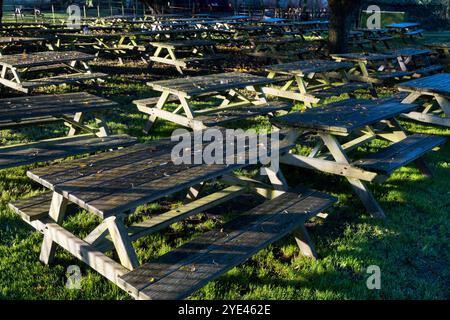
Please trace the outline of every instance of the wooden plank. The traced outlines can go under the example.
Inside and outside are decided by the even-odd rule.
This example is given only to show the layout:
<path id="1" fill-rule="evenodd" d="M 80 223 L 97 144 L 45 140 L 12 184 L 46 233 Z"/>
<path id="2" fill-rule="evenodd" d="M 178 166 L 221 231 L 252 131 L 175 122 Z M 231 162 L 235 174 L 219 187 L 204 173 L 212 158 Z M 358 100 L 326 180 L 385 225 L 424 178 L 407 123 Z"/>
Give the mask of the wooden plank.
<path id="1" fill-rule="evenodd" d="M 127 228 L 128 235 L 131 241 L 138 239 L 146 235 L 156 232 L 165 228 L 176 222 L 183 220 L 191 216 L 209 209 L 238 196 L 246 192 L 244 187 L 231 186 L 215 193 L 200 198 L 180 207 L 148 219 L 142 222 L 133 224 Z M 108 237 L 97 243 L 94 247 L 103 252 L 113 248 L 113 244 Z"/>
<path id="2" fill-rule="evenodd" d="M 46 232 L 53 241 L 69 252 L 74 256 L 88 265 L 109 280 L 121 287 L 117 280 L 119 276 L 126 274 L 130 270 L 128 270 L 113 260 L 102 253 L 96 250 L 90 245 L 55 223 L 45 223 Z"/>
<path id="3" fill-rule="evenodd" d="M 259 115 L 264 115 L 284 110 L 287 111 L 291 109 L 293 105 L 291 103 L 279 102 L 270 102 L 270 103 L 246 107 L 232 108 L 214 113 L 204 116 L 199 116 L 195 117 L 196 122 L 197 121 L 203 122 L 204 125 L 209 126 L 223 125 L 224 123 L 255 117 Z"/>
<path id="4" fill-rule="evenodd" d="M 9 55 L 4 55 L 0 57 L 0 65 L 7 66 L 13 68 L 22 68 L 35 66 L 50 65 L 59 63 L 70 62 L 76 60 L 83 60 L 81 61 L 93 60 L 95 59 L 95 55 L 88 54 L 76 51 L 65 51 L 61 52 L 51 51 L 46 52 L 28 53 Z"/>
<path id="5" fill-rule="evenodd" d="M 274 72 L 280 74 L 286 74 L 302 76 L 306 76 L 312 73 L 321 73 L 349 69 L 354 66 L 351 63 L 339 62 L 327 60 L 302 60 L 300 61 L 292 62 L 274 65 L 269 66 L 265 67 L 265 71 L 270 72 Z"/>
<path id="6" fill-rule="evenodd" d="M 216 178 L 233 170 L 247 166 L 252 160 L 248 160 L 248 154 L 240 154 L 235 156 L 243 159 L 242 163 L 234 164 L 218 164 L 204 165 L 188 164 L 174 165 L 171 161 L 170 149 L 167 153 L 162 152 L 159 158 L 152 158 L 148 156 L 137 163 L 133 157 L 125 157 L 119 160 L 122 164 L 117 164 L 110 162 L 98 167 L 95 162 L 91 162 L 90 168 L 85 169 L 89 174 L 85 176 L 80 174 L 79 165 L 69 174 L 63 170 L 57 175 L 40 177 L 33 172 L 28 171 L 27 175 L 47 187 L 58 191 L 65 195 L 68 199 L 86 209 L 104 218 L 108 216 L 132 209 L 141 204 L 151 202 L 167 195 L 208 180 Z M 281 143 L 280 150 L 287 150 L 291 145 Z"/>
<path id="7" fill-rule="evenodd" d="M 310 217 L 328 207 L 333 201 L 330 197 L 309 191 L 302 195 L 288 193 L 284 194 L 255 208 L 249 212 L 225 225 L 222 230 L 209 232 L 158 259 L 154 262 L 146 264 L 121 278 L 125 286 L 138 291 L 141 298 L 160 299 L 179 299 L 183 298 L 235 266 L 245 261 L 252 255 L 268 245 L 288 234 Z"/>
<path id="8" fill-rule="evenodd" d="M 118 217 L 110 217 L 104 220 L 108 226 L 108 230 L 115 248 L 120 260 L 122 265 L 128 269 L 132 270 L 139 266 L 139 262 L 133 247 L 129 238 L 125 227 Z"/>
<path id="9" fill-rule="evenodd" d="M 413 80 L 401 83 L 397 85 L 397 89 L 408 91 L 416 91 L 420 92 L 441 94 L 445 96 L 450 97 L 450 73 L 440 73 L 434 75 Z"/>
<path id="10" fill-rule="evenodd" d="M 396 102 L 386 102 L 382 104 L 354 104 L 343 100 L 342 105 L 336 105 L 319 107 L 312 109 L 308 109 L 303 112 L 295 112 L 282 116 L 271 119 L 271 122 L 277 125 L 335 132 L 339 132 L 349 134 L 354 130 L 380 121 L 380 120 L 392 118 L 402 113 L 414 110 L 418 106 L 413 104 L 404 104 Z"/>
<path id="11" fill-rule="evenodd" d="M 234 72 L 229 73 L 217 74 L 186 78 L 178 78 L 174 79 L 157 81 L 149 83 L 152 88 L 158 91 L 167 91 L 175 95 L 188 96 L 195 96 L 206 93 L 222 91 L 239 88 L 244 88 L 248 86 L 254 86 L 268 84 L 278 81 L 276 80 L 244 73 Z"/>
<path id="12" fill-rule="evenodd" d="M 418 121 L 420 122 L 432 124 L 441 126 L 450 127 L 450 118 L 445 117 L 445 118 L 441 117 L 437 115 L 420 113 L 421 112 L 409 112 L 411 113 L 403 114 L 400 116 L 403 118 Z"/>
<path id="13" fill-rule="evenodd" d="M 353 93 L 358 90 L 369 89 L 370 85 L 366 83 L 356 83 L 352 82 L 354 83 L 348 83 L 341 85 L 336 86 L 326 89 L 314 91 L 307 92 L 306 95 L 310 95 L 320 99 L 325 99 L 331 97 L 336 97 L 342 95 L 342 94 Z"/>
<path id="14" fill-rule="evenodd" d="M 445 137 L 418 134 L 414 134 L 399 142 L 393 144 L 385 148 L 374 154 L 368 155 L 363 158 L 353 162 L 354 165 L 365 169 L 383 173 L 384 174 L 390 174 L 395 170 L 419 158 L 429 151 L 436 147 L 445 143 L 446 139 Z"/>
<path id="15" fill-rule="evenodd" d="M 115 135 L 104 137 L 97 137 L 90 135 L 81 135 L 83 136 L 66 137 L 62 138 L 45 140 L 28 144 L 24 144 L 16 146 L 11 146 L 0 148 L 0 169 L 14 167 L 39 162 L 43 162 L 75 155 L 107 150 L 134 144 L 137 139 L 124 135 Z"/>
<path id="16" fill-rule="evenodd" d="M 335 162 L 333 161 L 303 156 L 292 154 L 286 154 L 280 158 L 280 162 L 284 164 L 305 168 L 338 175 L 362 180 L 372 182 L 377 178 L 377 174 L 372 172 L 368 172 L 361 169 L 355 166 L 350 165 L 346 163 Z"/>
<path id="17" fill-rule="evenodd" d="M 83 81 L 94 80 L 104 78 L 108 76 L 107 74 L 98 72 L 94 73 L 75 73 L 59 75 L 45 78 L 38 79 L 26 80 L 21 83 L 21 86 L 26 89 L 32 89 L 38 87 L 44 86 L 59 85 L 67 83 L 78 82 Z"/>
<path id="18" fill-rule="evenodd" d="M 30 97 L 20 97 L 0 99 L 0 121 L 20 121 L 32 118 L 47 116 L 53 116 L 64 115 L 79 112 L 87 112 L 104 109 L 108 110 L 118 106 L 118 104 L 107 99 L 83 92 L 77 93 L 57 94 L 45 95 L 41 95 Z"/>

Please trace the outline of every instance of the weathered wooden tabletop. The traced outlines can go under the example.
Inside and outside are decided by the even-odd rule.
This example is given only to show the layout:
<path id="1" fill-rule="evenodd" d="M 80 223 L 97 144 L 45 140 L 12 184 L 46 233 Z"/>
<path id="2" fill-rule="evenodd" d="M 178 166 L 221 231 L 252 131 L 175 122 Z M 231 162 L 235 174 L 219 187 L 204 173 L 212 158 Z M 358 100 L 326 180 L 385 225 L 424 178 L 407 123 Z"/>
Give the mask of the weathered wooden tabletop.
<path id="1" fill-rule="evenodd" d="M 364 63 L 371 62 L 387 60 L 396 58 L 396 55 L 390 54 L 367 53 L 347 53 L 345 54 L 331 54 L 331 57 L 335 59 L 343 61 L 364 62 Z"/>
<path id="2" fill-rule="evenodd" d="M 412 22 L 402 22 L 400 23 L 396 23 L 385 26 L 388 28 L 395 29 L 406 29 L 410 28 L 417 27 L 421 24 L 420 23 Z"/>
<path id="3" fill-rule="evenodd" d="M 45 38 L 37 37 L 0 37 L 0 45 L 20 44 L 21 43 L 32 43 L 41 42 L 46 40 Z"/>
<path id="4" fill-rule="evenodd" d="M 223 91 L 231 89 L 245 88 L 246 86 L 262 85 L 273 83 L 279 80 L 243 73 L 233 72 L 231 73 L 214 74 L 210 75 L 166 80 L 152 82 L 148 83 L 154 90 L 161 91 L 166 91 L 176 95 L 189 96 L 193 97 L 203 94 Z"/>
<path id="5" fill-rule="evenodd" d="M 113 32 L 115 33 L 107 32 L 95 32 L 85 33 L 57 33 L 58 38 L 59 37 L 75 38 L 86 39 L 94 39 L 99 38 L 106 39 L 111 38 L 115 39 L 119 39 L 123 37 L 136 37 L 153 35 L 153 33 L 149 31 L 137 31 L 135 32 Z"/>
<path id="6" fill-rule="evenodd" d="M 357 28 L 356 31 L 358 31 L 369 34 L 383 34 L 388 32 L 388 30 L 384 28 L 376 29 L 361 28 Z"/>
<path id="7" fill-rule="evenodd" d="M 434 43 L 426 44 L 427 47 L 438 49 L 450 49 L 450 42 L 438 42 Z"/>
<path id="8" fill-rule="evenodd" d="M 411 57 L 423 55 L 429 55 L 431 54 L 431 50 L 426 49 L 410 48 L 401 48 L 403 49 L 399 49 L 392 51 L 387 52 L 386 54 L 391 55 L 393 55 L 405 57 Z"/>
<path id="9" fill-rule="evenodd" d="M 175 164 L 172 160 L 172 149 L 179 141 L 173 142 L 169 139 L 163 139 L 133 146 L 109 152 L 67 162 L 43 168 L 36 168 L 26 173 L 30 178 L 48 188 L 63 195 L 67 199 L 92 213 L 104 218 L 116 214 L 121 214 L 142 204 L 148 203 L 198 184 L 218 177 L 237 169 L 248 166 L 253 160 L 247 151 L 230 156 L 235 161 L 222 164 L 195 164 L 197 148 L 192 148 L 191 157 L 192 164 Z M 291 145 L 280 145 L 280 149 L 287 151 Z M 244 159 L 244 163 L 234 164 L 238 158 Z M 270 143 L 260 147 L 270 149 Z M 224 157 L 230 157 L 226 152 L 224 146 Z"/>
<path id="10" fill-rule="evenodd" d="M 349 134 L 353 131 L 378 122 L 385 119 L 390 119 L 403 113 L 411 111 L 418 107 L 414 104 L 403 104 L 396 102 L 388 102 L 381 104 L 360 104 L 346 103 L 344 100 L 341 105 L 326 106 L 308 109 L 303 112 L 296 112 L 271 119 L 272 123 L 285 127 L 301 128 L 311 130 Z"/>
<path id="11" fill-rule="evenodd" d="M 199 40 L 194 40 L 174 41 L 154 42 L 150 42 L 150 46 L 151 45 L 155 47 L 172 48 L 194 47 L 201 46 L 212 46 L 216 44 L 216 42 L 211 40 L 207 40 L 197 39 Z"/>
<path id="12" fill-rule="evenodd" d="M 91 60 L 95 59 L 95 55 L 88 54 L 76 51 L 64 51 L 62 52 L 48 51 L 46 52 L 26 53 L 9 55 L 5 55 L 0 58 L 0 65 L 4 65 L 11 68 L 23 68 L 37 66 L 51 65 L 61 63 L 65 63 L 77 60 L 80 61 L 84 61 Z"/>
<path id="13" fill-rule="evenodd" d="M 272 72 L 280 74 L 284 74 L 304 76 L 313 73 L 319 73 L 335 71 L 345 69 L 349 69 L 353 67 L 353 64 L 344 62 L 338 62 L 330 60 L 302 60 L 300 61 L 280 64 L 268 66 L 264 70 L 268 72 Z"/>
<path id="14" fill-rule="evenodd" d="M 420 78 L 398 84 L 397 86 L 399 90 L 413 92 L 422 92 L 433 93 L 450 97 L 450 73 L 442 73 Z"/>
<path id="15" fill-rule="evenodd" d="M 118 104 L 109 100 L 83 92 L 77 93 L 57 94 L 26 97 L 20 97 L 0 99 L 0 121 L 5 120 L 19 120 L 32 117 L 51 116 L 57 116 L 76 113 L 79 112 L 86 112 L 117 107 Z"/>

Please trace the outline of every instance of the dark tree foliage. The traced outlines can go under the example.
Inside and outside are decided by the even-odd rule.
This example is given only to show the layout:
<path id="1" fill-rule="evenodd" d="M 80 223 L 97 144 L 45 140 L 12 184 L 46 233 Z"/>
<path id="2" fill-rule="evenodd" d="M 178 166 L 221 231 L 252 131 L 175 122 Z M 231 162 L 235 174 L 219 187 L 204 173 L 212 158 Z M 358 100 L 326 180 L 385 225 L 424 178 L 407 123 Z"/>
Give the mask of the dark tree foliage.
<path id="1" fill-rule="evenodd" d="M 348 51 L 348 34 L 351 29 L 353 21 L 355 21 L 361 6 L 361 0 L 329 0 L 330 18 L 329 43 L 329 49 L 330 53 L 344 53 Z"/>

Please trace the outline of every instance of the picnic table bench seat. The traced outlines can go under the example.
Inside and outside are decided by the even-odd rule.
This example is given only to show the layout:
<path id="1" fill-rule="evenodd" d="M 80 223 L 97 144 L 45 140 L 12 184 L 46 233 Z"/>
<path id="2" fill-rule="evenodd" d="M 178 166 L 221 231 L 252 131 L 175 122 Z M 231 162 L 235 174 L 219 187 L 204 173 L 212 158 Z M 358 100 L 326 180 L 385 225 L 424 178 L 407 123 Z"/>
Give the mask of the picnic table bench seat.
<path id="1" fill-rule="evenodd" d="M 172 49 L 179 48 L 191 47 L 202 46 L 212 46 L 216 44 L 216 42 L 211 40 L 201 39 L 194 39 L 196 40 L 183 41 L 179 41 L 157 42 L 150 42 L 150 45 L 157 47 L 168 48 Z"/>
<path id="2" fill-rule="evenodd" d="M 91 153 L 113 149 L 130 145 L 135 143 L 136 139 L 126 135 L 112 135 L 104 137 L 97 137 L 91 134 L 79 135 L 54 139 L 42 140 L 38 142 L 8 146 L 0 148 L 0 169 L 10 168 L 40 162 L 44 162 L 64 158 L 71 156 Z"/>
<path id="3" fill-rule="evenodd" d="M 368 39 L 372 41 L 376 41 L 381 42 L 386 41 L 393 40 L 393 37 L 388 35 L 385 35 L 381 36 L 368 36 Z"/>
<path id="4" fill-rule="evenodd" d="M 23 89 L 28 90 L 39 87 L 55 85 L 59 85 L 69 83 L 80 82 L 99 79 L 107 77 L 108 75 L 104 73 L 98 72 L 91 73 L 76 73 L 60 75 L 39 79 L 34 79 L 29 81 L 25 81 L 20 84 Z"/>
<path id="5" fill-rule="evenodd" d="M 411 71 L 393 71 L 391 72 L 372 72 L 370 76 L 376 79 L 383 81 L 387 81 L 396 79 L 400 79 L 407 76 L 411 76 L 415 73 Z"/>
<path id="6" fill-rule="evenodd" d="M 300 193 L 294 192 L 287 192 L 274 199 L 269 200 L 225 224 L 221 230 L 214 230 L 201 235 L 191 241 L 151 262 L 144 264 L 132 271 L 120 277 L 118 281 L 128 290 L 141 299 L 163 300 L 170 299 L 181 299 L 185 298 L 211 281 L 217 278 L 232 268 L 244 262 L 259 251 L 294 231 L 312 217 L 326 209 L 334 203 L 335 199 L 316 191 L 306 190 Z"/>
<path id="7" fill-rule="evenodd" d="M 332 97 L 339 96 L 345 94 L 350 94 L 358 90 L 362 90 L 367 89 L 371 86 L 370 85 L 366 83 L 351 82 L 349 83 L 345 83 L 345 84 L 332 87 L 331 88 L 308 92 L 305 94 L 318 99 L 324 99 Z"/>
<path id="8" fill-rule="evenodd" d="M 379 152 L 368 155 L 352 163 L 355 164 L 354 165 L 364 169 L 385 175 L 389 175 L 397 169 L 406 165 L 421 157 L 428 152 L 446 142 L 446 137 L 420 134 L 413 134 L 400 141 L 380 150 Z"/>
<path id="9" fill-rule="evenodd" d="M 441 71 L 445 68 L 443 66 L 438 64 L 433 64 L 435 65 L 431 65 L 427 66 L 414 70 L 414 75 L 421 76 L 430 75 Z"/>
<path id="10" fill-rule="evenodd" d="M 301 58 L 305 55 L 311 52 L 308 48 L 290 48 L 275 50 L 273 51 L 268 48 L 265 50 L 248 50 L 244 51 L 246 55 L 252 56 L 258 58 L 268 58 L 273 59 L 279 62 L 284 61 L 290 60 L 293 58 Z"/>
<path id="11" fill-rule="evenodd" d="M 228 122 L 247 119 L 248 118 L 253 118 L 257 116 L 262 115 L 272 114 L 281 111 L 288 111 L 294 106 L 290 103 L 278 101 L 274 101 L 263 104 L 255 105 L 245 107 L 235 108 L 231 108 L 227 110 L 223 110 L 213 113 L 206 115 L 200 115 L 195 118 L 196 121 L 200 121 L 206 126 L 213 126 L 222 125 Z"/>
<path id="12" fill-rule="evenodd" d="M 422 35 L 425 30 L 421 29 L 417 29 L 413 30 L 407 31 L 403 34 L 406 36 L 412 36 L 417 35 L 422 36 Z"/>

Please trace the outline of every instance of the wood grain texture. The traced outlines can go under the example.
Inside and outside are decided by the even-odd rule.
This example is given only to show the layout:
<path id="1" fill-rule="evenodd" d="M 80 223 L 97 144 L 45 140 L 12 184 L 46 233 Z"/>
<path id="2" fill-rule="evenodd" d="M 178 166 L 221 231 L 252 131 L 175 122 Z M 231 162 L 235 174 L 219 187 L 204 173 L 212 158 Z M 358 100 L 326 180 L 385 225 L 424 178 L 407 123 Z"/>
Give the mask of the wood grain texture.
<path id="1" fill-rule="evenodd" d="M 78 112 L 88 112 L 98 110 L 109 110 L 119 105 L 107 99 L 90 94 L 86 92 L 80 92 L 78 93 L 56 94 L 35 96 L 31 97 L 20 97 L 0 99 L 0 121 L 15 121 L 19 122 L 23 120 L 33 118 L 45 116 L 55 116 L 75 113 Z"/>
<path id="2" fill-rule="evenodd" d="M 396 102 L 388 102 L 381 104 L 377 104 L 355 103 L 343 100 L 342 104 L 336 105 L 319 107 L 305 110 L 304 112 L 296 112 L 271 119 L 271 122 L 281 126 L 296 127 L 321 131 L 349 133 L 356 129 L 379 122 L 380 120 L 392 118 L 402 113 L 414 110 L 418 106 L 413 104 L 404 104 Z"/>
<path id="3" fill-rule="evenodd" d="M 436 147 L 445 143 L 446 137 L 417 134 L 414 134 L 398 142 L 393 144 L 386 148 L 382 149 L 378 152 L 373 154 L 367 155 L 363 158 L 353 162 L 354 165 L 370 171 L 374 171 L 380 173 L 388 175 L 397 169 L 419 158 L 429 151 Z"/>
<path id="4" fill-rule="evenodd" d="M 124 286 L 140 293 L 141 298 L 158 299 L 180 299 L 184 298 L 210 281 L 218 277 L 233 267 L 243 262 L 258 251 L 291 232 L 312 216 L 325 209 L 334 202 L 334 198 L 306 189 L 302 194 L 288 192 L 259 206 L 226 224 L 221 230 L 208 232 L 152 262 L 143 265 L 135 270 L 121 277 Z"/>

